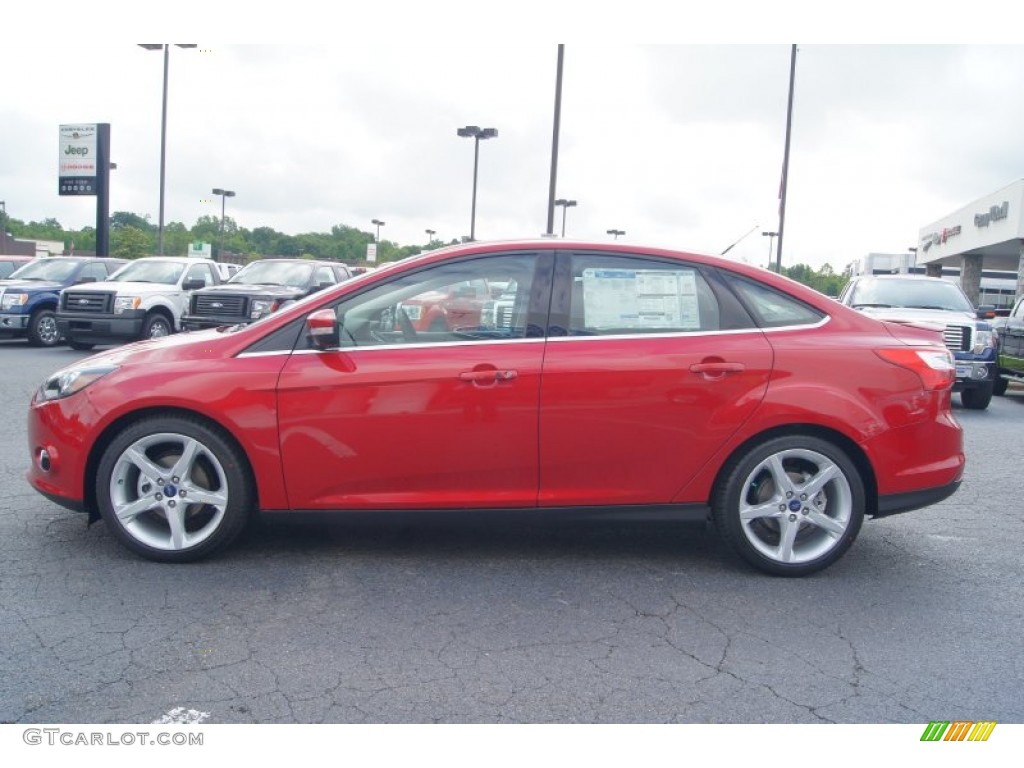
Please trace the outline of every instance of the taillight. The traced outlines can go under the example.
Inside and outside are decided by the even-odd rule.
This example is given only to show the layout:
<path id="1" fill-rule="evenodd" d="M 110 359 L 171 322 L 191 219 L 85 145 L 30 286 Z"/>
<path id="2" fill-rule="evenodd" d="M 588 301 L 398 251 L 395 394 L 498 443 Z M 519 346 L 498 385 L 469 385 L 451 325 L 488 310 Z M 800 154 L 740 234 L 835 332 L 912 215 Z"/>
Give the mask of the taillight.
<path id="1" fill-rule="evenodd" d="M 902 347 L 875 349 L 877 355 L 888 362 L 913 371 L 919 376 L 926 390 L 939 390 L 951 387 L 955 380 L 955 363 L 951 352 L 946 349 Z"/>

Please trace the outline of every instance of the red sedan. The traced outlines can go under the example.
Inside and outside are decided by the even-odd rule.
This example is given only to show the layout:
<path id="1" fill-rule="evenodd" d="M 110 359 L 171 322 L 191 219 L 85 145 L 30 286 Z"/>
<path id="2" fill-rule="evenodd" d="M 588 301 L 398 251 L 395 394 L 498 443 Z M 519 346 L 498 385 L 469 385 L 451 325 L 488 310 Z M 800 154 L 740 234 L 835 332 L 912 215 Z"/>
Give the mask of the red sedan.
<path id="1" fill-rule="evenodd" d="M 256 511 L 541 510 L 710 518 L 740 556 L 769 574 L 802 575 L 823 569 L 845 554 L 867 516 L 880 517 L 942 501 L 959 487 L 964 466 L 961 429 L 950 411 L 953 359 L 935 330 L 875 321 L 785 277 L 716 257 L 615 244 L 544 240 L 455 246 L 403 260 L 316 294 L 255 323 L 144 341 L 87 358 L 51 376 L 34 396 L 29 412 L 30 484 L 58 504 L 102 518 L 127 548 L 154 561 L 196 561 L 229 544 Z M 429 292 L 442 292 L 476 281 L 509 285 L 501 312 L 483 310 L 475 322 L 422 331 L 403 310 L 403 303 Z"/>

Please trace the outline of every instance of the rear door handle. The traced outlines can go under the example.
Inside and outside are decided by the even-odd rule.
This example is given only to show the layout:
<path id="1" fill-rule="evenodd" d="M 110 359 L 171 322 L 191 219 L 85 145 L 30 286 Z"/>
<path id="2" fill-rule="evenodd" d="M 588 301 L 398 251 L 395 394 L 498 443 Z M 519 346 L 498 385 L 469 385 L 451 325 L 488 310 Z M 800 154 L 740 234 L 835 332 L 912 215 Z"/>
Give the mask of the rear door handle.
<path id="1" fill-rule="evenodd" d="M 741 372 L 745 370 L 745 364 L 738 362 L 729 362 L 722 361 L 718 362 L 708 362 L 690 365 L 690 371 L 695 373 L 704 375 L 707 378 L 716 378 L 724 376 L 725 374 Z"/>

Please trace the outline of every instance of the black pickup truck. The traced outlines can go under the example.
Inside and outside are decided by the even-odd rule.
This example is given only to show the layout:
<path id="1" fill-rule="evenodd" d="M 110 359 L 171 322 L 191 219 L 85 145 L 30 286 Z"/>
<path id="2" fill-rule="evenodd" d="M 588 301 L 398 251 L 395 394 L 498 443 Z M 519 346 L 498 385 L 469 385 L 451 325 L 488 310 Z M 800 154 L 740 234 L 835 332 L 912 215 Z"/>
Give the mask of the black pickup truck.
<path id="1" fill-rule="evenodd" d="M 194 291 L 182 320 L 185 330 L 199 330 L 226 325 L 247 324 L 270 314 L 285 305 L 352 277 L 346 266 L 337 262 L 296 259 L 263 259 L 249 263 L 226 283 Z"/>
<path id="2" fill-rule="evenodd" d="M 1020 297 L 1007 317 L 994 317 L 990 321 L 997 335 L 997 349 L 998 373 L 994 388 L 994 395 L 1004 395 L 1009 383 L 1013 381 L 1024 383 L 1024 297 Z"/>

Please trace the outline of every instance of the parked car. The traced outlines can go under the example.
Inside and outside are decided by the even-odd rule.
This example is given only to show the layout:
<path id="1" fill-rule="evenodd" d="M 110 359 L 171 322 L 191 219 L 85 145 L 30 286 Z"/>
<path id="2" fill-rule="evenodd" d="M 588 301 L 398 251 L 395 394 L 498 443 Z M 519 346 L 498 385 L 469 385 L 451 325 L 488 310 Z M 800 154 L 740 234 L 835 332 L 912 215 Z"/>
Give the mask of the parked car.
<path id="1" fill-rule="evenodd" d="M 1020 297 L 1006 317 L 998 316 L 991 320 L 997 338 L 998 360 L 998 370 L 994 385 L 994 394 L 1001 396 L 1005 395 L 1009 382 L 1024 383 L 1024 297 Z"/>
<path id="2" fill-rule="evenodd" d="M 935 330 L 877 320 L 774 273 L 716 257 L 618 244 L 544 240 L 465 244 L 416 255 L 303 299 L 255 322 L 146 341 L 89 357 L 46 378 L 28 407 L 29 483 L 56 503 L 101 518 L 124 546 L 153 561 L 185 562 L 208 556 L 232 542 L 254 513 L 466 510 L 617 515 L 638 521 L 653 515 L 712 521 L 734 550 L 757 569 L 794 577 L 827 568 L 849 550 L 866 516 L 884 517 L 941 501 L 958 489 L 964 468 L 963 434 L 950 409 L 954 359 Z M 415 295 L 442 294 L 476 281 L 514 284 L 516 294 L 508 324 L 463 324 L 447 331 L 418 331 L 402 308 Z"/>
<path id="3" fill-rule="evenodd" d="M 32 346 L 54 347 L 62 340 L 57 327 L 56 316 L 60 291 L 69 286 L 105 280 L 114 272 L 128 262 L 124 259 L 87 257 L 52 257 L 30 261 L 0 284 L 0 337 L 26 337 Z"/>
<path id="4" fill-rule="evenodd" d="M 4 255 L 0 255 L 0 279 L 5 279 L 11 276 L 13 272 L 22 267 L 34 259 L 28 256 Z"/>
<path id="5" fill-rule="evenodd" d="M 404 300 L 397 310 L 409 320 L 416 331 L 448 331 L 463 327 L 474 327 L 479 325 L 485 307 L 494 297 L 490 287 L 485 279 L 475 279 L 437 289 L 433 289 Z"/>
<path id="6" fill-rule="evenodd" d="M 112 275 L 108 281 L 65 289 L 61 294 L 57 315 L 58 331 L 73 349 L 90 349 L 97 344 L 114 344 L 126 341 L 166 336 L 181 330 L 181 320 L 193 290 L 221 283 L 213 260 L 181 257 L 148 257 L 132 261 Z"/>
<path id="7" fill-rule="evenodd" d="M 264 259 L 250 263 L 225 284 L 205 288 L 192 293 L 182 324 L 186 330 L 198 330 L 225 325 L 251 322 L 272 313 L 294 301 L 350 278 L 350 274 L 345 265 L 335 262 L 294 259 Z"/>
<path id="8" fill-rule="evenodd" d="M 233 263 L 215 262 L 216 268 L 222 281 L 226 282 L 227 281 L 241 270 L 243 266 Z"/>
<path id="9" fill-rule="evenodd" d="M 959 392 L 963 406 L 969 409 L 986 409 L 990 404 L 996 379 L 996 362 L 995 339 L 990 322 L 984 319 L 986 311 L 975 307 L 957 284 L 940 278 L 914 275 L 866 275 L 854 277 L 842 291 L 839 301 L 879 319 L 903 323 L 932 324 L 941 329 L 946 346 L 952 351 L 956 362 L 956 380 L 953 391 Z"/>

